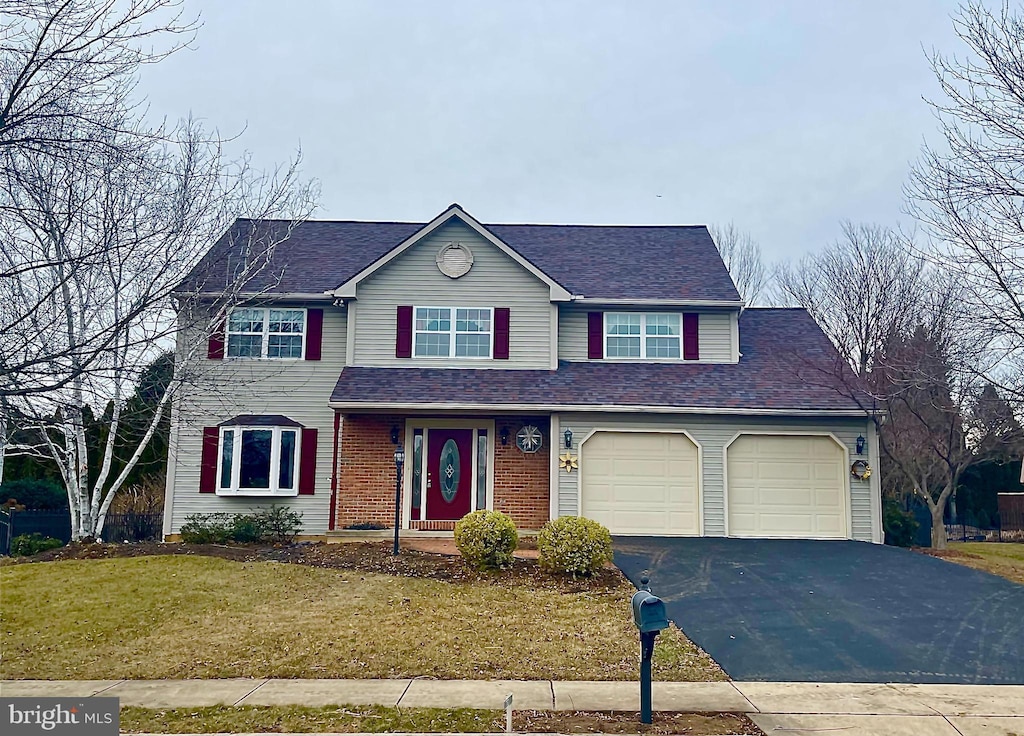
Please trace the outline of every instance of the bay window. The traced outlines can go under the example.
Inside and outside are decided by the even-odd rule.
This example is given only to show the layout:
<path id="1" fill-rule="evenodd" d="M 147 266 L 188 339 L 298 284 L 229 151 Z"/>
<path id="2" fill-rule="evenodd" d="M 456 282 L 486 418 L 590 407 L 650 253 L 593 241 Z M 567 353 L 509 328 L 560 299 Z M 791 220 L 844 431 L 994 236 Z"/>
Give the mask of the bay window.
<path id="1" fill-rule="evenodd" d="M 300 436 L 298 427 L 229 425 L 220 427 L 217 478 L 217 495 L 272 495 L 291 496 L 298 494 L 298 476 L 297 467 Z"/>

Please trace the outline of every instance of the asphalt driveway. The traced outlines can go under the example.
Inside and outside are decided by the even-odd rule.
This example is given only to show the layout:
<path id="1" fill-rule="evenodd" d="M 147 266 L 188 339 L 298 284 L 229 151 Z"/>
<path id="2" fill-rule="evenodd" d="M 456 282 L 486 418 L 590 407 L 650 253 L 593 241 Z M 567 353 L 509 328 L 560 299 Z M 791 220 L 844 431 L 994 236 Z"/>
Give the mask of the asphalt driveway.
<path id="1" fill-rule="evenodd" d="M 618 538 L 614 538 L 615 562 L 634 584 L 649 570 L 652 592 L 664 598 L 670 618 L 736 680 L 1024 684 L 1024 586 L 995 576 L 907 550 L 851 541 L 757 540 L 702 538 Z"/>

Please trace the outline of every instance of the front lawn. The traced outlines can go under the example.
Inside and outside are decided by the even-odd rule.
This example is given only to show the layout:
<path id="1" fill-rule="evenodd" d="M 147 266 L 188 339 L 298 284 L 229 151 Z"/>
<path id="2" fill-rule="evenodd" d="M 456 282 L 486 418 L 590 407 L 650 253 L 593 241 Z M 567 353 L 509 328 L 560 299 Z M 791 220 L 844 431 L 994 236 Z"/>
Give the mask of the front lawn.
<path id="1" fill-rule="evenodd" d="M 1018 583 L 1024 584 L 1024 543 L 969 542 L 967 543 L 949 543 L 949 549 L 953 554 L 942 555 L 944 559 L 998 575 Z"/>
<path id="2" fill-rule="evenodd" d="M 638 677 L 638 644 L 628 602 L 633 589 L 624 579 L 595 588 L 534 585 L 519 577 L 504 585 L 478 581 L 450 581 L 263 561 L 247 562 L 192 555 L 75 560 L 0 566 L 0 679 L 124 679 L 259 677 L 308 678 L 384 678 L 426 676 L 449 679 L 631 680 Z M 675 628 L 658 637 L 654 677 L 663 680 L 694 681 L 727 679 L 720 668 Z"/>
<path id="3" fill-rule="evenodd" d="M 381 733 L 385 732 L 446 733 L 501 733 L 505 728 L 504 712 L 495 710 L 403 708 L 371 706 L 318 707 L 284 706 L 262 707 L 243 706 L 158 710 L 129 707 L 121 708 L 121 732 L 126 733 L 292 733 Z M 642 726 L 635 712 L 515 711 L 513 718 L 513 731 L 518 732 L 568 733 L 681 734 L 695 736 L 763 734 L 748 718 L 737 714 L 655 713 L 652 725 Z"/>

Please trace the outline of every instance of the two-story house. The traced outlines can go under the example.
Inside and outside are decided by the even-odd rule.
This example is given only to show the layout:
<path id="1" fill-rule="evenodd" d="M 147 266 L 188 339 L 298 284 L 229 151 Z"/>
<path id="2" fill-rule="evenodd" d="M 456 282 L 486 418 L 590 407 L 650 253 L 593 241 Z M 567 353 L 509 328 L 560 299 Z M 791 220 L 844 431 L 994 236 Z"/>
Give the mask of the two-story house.
<path id="1" fill-rule="evenodd" d="M 402 530 L 448 532 L 465 513 L 483 508 L 507 512 L 521 529 L 533 530 L 559 515 L 581 515 L 598 520 L 616 534 L 855 539 L 882 542 L 879 475 L 862 473 L 879 456 L 873 424 L 855 402 L 820 379 L 839 360 L 830 343 L 804 309 L 746 309 L 706 228 L 666 226 L 483 225 L 455 204 L 428 223 L 310 221 L 300 224 L 274 253 L 272 265 L 246 287 L 259 297 L 233 311 L 211 339 L 203 362 L 212 387 L 186 395 L 174 405 L 164 533 L 172 539 L 189 514 L 242 511 L 271 503 L 286 504 L 303 513 L 304 535 L 321 536 L 370 525 L 394 528 L 397 444 L 406 450 L 400 514 Z M 234 240 L 226 236 L 212 248 L 201 268 L 230 267 Z"/>

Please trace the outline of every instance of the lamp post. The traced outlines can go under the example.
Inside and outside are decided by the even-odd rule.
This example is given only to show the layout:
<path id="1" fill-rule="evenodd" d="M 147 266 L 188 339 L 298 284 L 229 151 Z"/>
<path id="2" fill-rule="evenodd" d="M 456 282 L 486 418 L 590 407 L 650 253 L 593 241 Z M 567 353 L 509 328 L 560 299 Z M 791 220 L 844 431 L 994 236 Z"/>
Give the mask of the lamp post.
<path id="1" fill-rule="evenodd" d="M 399 537 L 401 506 L 401 493 L 403 470 L 405 459 L 404 450 L 399 444 L 394 451 L 394 458 L 396 469 L 395 515 L 393 555 L 399 555 Z"/>

